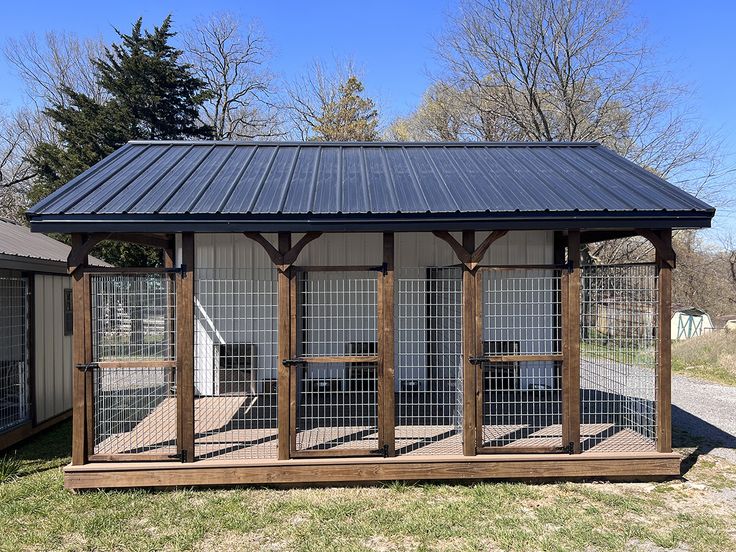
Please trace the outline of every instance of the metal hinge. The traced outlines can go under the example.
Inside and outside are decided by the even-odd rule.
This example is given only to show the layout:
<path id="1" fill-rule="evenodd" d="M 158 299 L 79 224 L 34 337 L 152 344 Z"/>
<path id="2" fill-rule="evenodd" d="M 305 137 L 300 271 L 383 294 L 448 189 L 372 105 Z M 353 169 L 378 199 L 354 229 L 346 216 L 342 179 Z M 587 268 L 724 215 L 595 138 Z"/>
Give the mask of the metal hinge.
<path id="1" fill-rule="evenodd" d="M 387 274 L 388 270 L 388 264 L 385 262 L 381 265 L 373 267 L 370 267 L 370 270 L 381 272 L 384 276 Z"/>
<path id="2" fill-rule="evenodd" d="M 165 273 L 176 274 L 181 274 L 183 278 L 184 277 L 186 276 L 187 270 L 187 266 L 186 264 L 182 264 L 178 267 L 167 268 L 163 270 Z"/>
<path id="3" fill-rule="evenodd" d="M 185 448 L 179 453 L 177 453 L 169 455 L 169 458 L 175 459 L 179 459 L 182 463 L 186 463 L 188 458 L 188 452 Z"/>
<path id="4" fill-rule="evenodd" d="M 380 455 L 384 458 L 388 458 L 388 444 L 384 444 L 381 448 L 373 450 L 370 451 L 371 454 L 375 454 Z"/>
<path id="5" fill-rule="evenodd" d="M 75 368 L 81 370 L 85 373 L 89 371 L 91 369 L 95 369 L 99 367 L 98 363 L 94 362 L 90 363 L 87 363 L 77 364 L 76 363 Z"/>

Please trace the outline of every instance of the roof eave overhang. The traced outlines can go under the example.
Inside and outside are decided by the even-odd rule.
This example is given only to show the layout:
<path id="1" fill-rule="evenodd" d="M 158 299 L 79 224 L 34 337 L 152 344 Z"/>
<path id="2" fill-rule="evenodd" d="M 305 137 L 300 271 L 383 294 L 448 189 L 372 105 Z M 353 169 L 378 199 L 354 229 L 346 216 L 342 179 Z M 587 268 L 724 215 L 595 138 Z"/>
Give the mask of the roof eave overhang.
<path id="1" fill-rule="evenodd" d="M 319 231 L 324 232 L 384 231 L 485 230 L 501 229 L 506 230 L 624 229 L 643 228 L 709 228 L 715 211 L 688 211 L 684 212 L 662 211 L 648 212 L 634 211 L 630 212 L 575 212 L 451 214 L 421 214 L 307 215 L 291 216 L 287 215 L 249 216 L 209 215 L 205 216 L 181 214 L 173 215 L 37 215 L 29 215 L 32 231 L 39 232 L 85 233 L 100 232 L 172 233 L 177 232 L 243 232 L 247 231 L 274 232 L 286 231 L 293 232 Z"/>

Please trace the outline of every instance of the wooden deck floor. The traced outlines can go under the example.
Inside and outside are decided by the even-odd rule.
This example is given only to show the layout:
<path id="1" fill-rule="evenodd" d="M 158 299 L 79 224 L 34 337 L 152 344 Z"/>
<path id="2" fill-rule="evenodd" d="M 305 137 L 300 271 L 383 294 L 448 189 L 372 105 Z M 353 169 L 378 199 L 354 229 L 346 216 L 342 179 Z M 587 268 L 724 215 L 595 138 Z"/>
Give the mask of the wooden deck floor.
<path id="1" fill-rule="evenodd" d="M 247 459 L 271 459 L 277 456 L 277 432 L 274 419 L 248 419 L 241 414 L 248 411 L 250 398 L 225 396 L 197 398 L 195 402 L 195 458 L 228 460 Z M 157 455 L 176 453 L 176 398 L 165 400 L 147 416 L 128 431 L 111 436 L 97 444 L 95 452 L 107 454 L 120 454 L 131 453 Z M 462 434 L 455 425 L 397 425 L 396 430 L 396 451 L 399 456 L 426 456 L 462 454 Z M 323 450 L 378 449 L 377 427 L 368 426 L 348 426 L 344 427 L 320 427 L 298 432 L 297 440 L 303 450 Z M 619 428 L 610 423 L 582 424 L 581 431 L 584 453 L 655 452 L 654 443 L 632 430 Z M 483 442 L 503 442 L 503 449 L 511 453 L 516 449 L 527 447 L 562 447 L 562 427 L 558 424 L 543 427 L 515 424 L 515 425 L 483 425 Z"/>

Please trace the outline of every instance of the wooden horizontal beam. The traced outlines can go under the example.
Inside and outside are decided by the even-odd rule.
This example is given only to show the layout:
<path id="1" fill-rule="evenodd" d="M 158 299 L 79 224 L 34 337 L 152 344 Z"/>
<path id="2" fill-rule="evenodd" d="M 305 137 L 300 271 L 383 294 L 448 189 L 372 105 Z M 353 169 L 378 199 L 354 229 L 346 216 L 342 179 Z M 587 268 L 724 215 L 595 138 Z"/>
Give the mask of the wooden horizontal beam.
<path id="1" fill-rule="evenodd" d="M 173 236 L 165 234 L 131 233 L 115 233 L 110 235 L 107 239 L 148 246 L 159 249 L 169 249 L 174 247 L 174 240 Z"/>
<path id="2" fill-rule="evenodd" d="M 175 368 L 177 364 L 177 360 L 155 360 L 143 359 L 141 360 L 128 360 L 100 361 L 95 364 L 101 369 L 130 369 L 153 368 Z"/>
<path id="3" fill-rule="evenodd" d="M 486 362 L 530 362 L 553 361 L 561 361 L 565 358 L 563 354 L 530 354 L 508 355 L 491 355 L 493 354 L 484 356 Z"/>
<path id="4" fill-rule="evenodd" d="M 581 244 L 586 244 L 618 239 L 622 239 L 636 236 L 640 234 L 635 230 L 590 230 L 590 231 L 581 231 Z"/>
<path id="5" fill-rule="evenodd" d="M 154 487 L 177 487 L 233 485 L 349 483 L 354 482 L 370 483 L 394 480 L 559 479 L 597 478 L 636 479 L 675 477 L 679 475 L 681 457 L 674 453 L 653 453 L 586 453 L 578 455 L 556 454 L 523 455 L 519 454 L 464 456 L 401 456 L 390 458 L 317 458 L 284 460 L 255 460 L 244 462 L 205 460 L 192 463 L 160 462 L 97 463 L 65 467 L 64 484 L 67 489 Z"/>
<path id="6" fill-rule="evenodd" d="M 357 356 L 332 356 L 310 357 L 301 357 L 297 360 L 307 363 L 354 363 L 358 362 L 367 363 L 377 363 L 379 360 L 379 356 L 375 355 L 369 356 Z"/>

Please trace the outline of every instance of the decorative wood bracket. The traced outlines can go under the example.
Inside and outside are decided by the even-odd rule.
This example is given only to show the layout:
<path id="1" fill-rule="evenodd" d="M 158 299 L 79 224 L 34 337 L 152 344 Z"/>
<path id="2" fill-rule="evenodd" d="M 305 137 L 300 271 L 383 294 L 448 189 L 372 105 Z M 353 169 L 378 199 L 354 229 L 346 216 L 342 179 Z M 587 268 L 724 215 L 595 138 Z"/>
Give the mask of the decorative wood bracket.
<path id="1" fill-rule="evenodd" d="M 472 251 L 468 250 L 460 243 L 447 231 L 434 231 L 433 234 L 438 238 L 448 243 L 458 257 L 459 261 L 471 271 L 475 270 L 482 260 L 486 252 L 493 243 L 507 234 L 508 230 L 494 230 L 487 236 L 483 242 Z"/>
<path id="2" fill-rule="evenodd" d="M 645 229 L 636 229 L 637 234 L 643 237 L 649 241 L 655 249 L 656 253 L 660 258 L 669 268 L 674 269 L 676 265 L 676 254 L 671 244 L 671 240 L 663 239 L 663 233 L 656 231 Z"/>
<path id="3" fill-rule="evenodd" d="M 111 236 L 111 234 L 94 234 L 83 237 L 81 243 L 73 243 L 72 247 L 67 259 L 67 270 L 70 275 L 83 263 L 88 256 L 89 252 L 98 244 Z"/>
<path id="4" fill-rule="evenodd" d="M 138 244 L 166 250 L 174 248 L 174 237 L 164 234 L 128 233 L 93 233 L 86 236 L 80 244 L 73 243 L 72 249 L 69 254 L 67 260 L 68 271 L 70 274 L 75 271 L 89 254 L 92 249 L 101 242 L 110 239 L 117 241 Z"/>
<path id="5" fill-rule="evenodd" d="M 282 272 L 288 270 L 296 261 L 301 252 L 308 244 L 321 236 L 322 232 L 309 232 L 300 238 L 297 243 L 287 250 L 280 250 L 273 246 L 261 233 L 255 232 L 244 232 L 245 236 L 255 241 L 262 246 L 273 263 Z"/>

